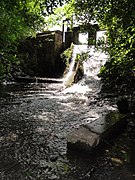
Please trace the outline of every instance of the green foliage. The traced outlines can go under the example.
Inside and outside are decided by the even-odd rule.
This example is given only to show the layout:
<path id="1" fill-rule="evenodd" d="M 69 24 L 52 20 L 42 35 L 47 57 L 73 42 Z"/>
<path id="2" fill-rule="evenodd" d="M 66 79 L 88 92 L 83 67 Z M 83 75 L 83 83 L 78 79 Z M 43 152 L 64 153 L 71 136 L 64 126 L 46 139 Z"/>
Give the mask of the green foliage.
<path id="1" fill-rule="evenodd" d="M 110 57 L 108 61 L 106 62 L 105 66 L 101 68 L 100 76 L 105 85 L 111 88 L 109 89 L 116 89 L 121 88 L 125 84 L 126 91 L 130 88 L 131 90 L 134 85 L 133 84 L 133 76 L 132 69 L 134 68 L 135 64 L 135 8 L 135 1 L 133 0 L 112 0 L 114 1 L 108 0 L 86 0 L 84 1 L 78 0 L 76 1 L 75 2 L 75 8 L 78 19 L 85 23 L 83 24 L 90 22 L 94 20 L 99 23 L 100 27 L 107 30 L 107 34 L 108 42 L 107 49 L 109 53 Z"/>
<path id="2" fill-rule="evenodd" d="M 112 90 L 113 89 L 120 89 L 121 93 L 123 90 L 123 84 L 125 84 L 125 90 L 126 92 L 131 89 L 132 89 L 134 85 L 133 82 L 133 77 L 132 70 L 135 64 L 135 30 L 134 26 L 135 22 L 134 12 L 135 6 L 135 2 L 133 1 L 125 1 L 121 2 L 119 1 L 115 1 L 115 5 L 117 4 L 117 7 L 113 5 L 111 8 L 111 12 L 113 13 L 113 17 L 111 17 L 110 22 L 108 19 L 108 24 L 106 24 L 106 28 L 108 31 L 109 50 L 110 54 L 110 59 L 101 70 L 100 76 L 101 76 L 104 83 L 105 84 L 109 84 Z"/>
<path id="3" fill-rule="evenodd" d="M 70 47 L 65 50 L 65 51 L 61 53 L 61 57 L 63 60 L 63 62 L 64 60 L 66 65 L 68 68 L 71 61 L 73 50 L 74 46 L 73 42 Z M 87 60 L 87 59 L 89 55 L 88 53 L 83 52 L 79 54 L 77 54 L 75 61 L 80 63 L 80 64 Z"/>
<path id="4" fill-rule="evenodd" d="M 73 70 L 72 74 L 69 79 L 65 81 L 65 85 L 68 87 L 69 86 L 74 82 L 76 83 L 77 82 L 82 78 L 84 74 L 83 63 L 87 58 L 88 57 L 88 53 L 83 52 L 81 53 L 76 55 L 76 57 L 74 67 L 74 72 Z M 72 43 L 70 47 L 71 48 L 66 49 L 61 55 L 61 58 L 65 61 L 66 67 L 66 71 L 65 69 L 64 75 L 68 73 L 70 64 L 71 62 L 71 60 L 73 52 L 74 44 Z"/>
<path id="5" fill-rule="evenodd" d="M 65 4 L 61 7 L 56 8 L 52 14 L 48 14 L 50 15 L 46 17 L 45 20 L 45 25 L 46 25 L 44 29 L 53 28 L 55 26 L 56 26 L 62 29 L 63 20 L 68 19 L 70 22 L 70 28 L 72 28 L 73 24 L 73 15 L 75 10 L 74 3 L 75 0 L 69 0 L 68 3 Z M 64 22 L 67 23 L 67 21 Z"/>
<path id="6" fill-rule="evenodd" d="M 72 43 L 69 48 L 68 48 L 64 51 L 61 53 L 61 57 L 65 63 L 67 67 L 68 68 L 71 61 L 72 54 L 73 52 L 74 44 Z"/>
<path id="7" fill-rule="evenodd" d="M 0 58 L 0 77 L 6 73 L 10 70 L 9 65 L 17 59 L 16 53 L 19 40 L 21 40 L 28 37 L 29 36 L 35 36 L 36 32 L 41 30 L 44 22 L 44 17 L 53 12 L 53 8 L 56 8 L 59 4 L 63 4 L 61 0 L 49 1 L 51 0 L 11 0 L 13 1 L 7 0 L 3 0 L 0 5 L 0 31 L 1 33 L 0 38 L 0 54 L 3 58 Z"/>
<path id="8" fill-rule="evenodd" d="M 79 60 L 79 63 L 84 63 L 82 62 L 86 61 L 89 56 L 89 52 L 82 52 L 79 54 L 77 54 L 75 61 L 78 62 Z"/>

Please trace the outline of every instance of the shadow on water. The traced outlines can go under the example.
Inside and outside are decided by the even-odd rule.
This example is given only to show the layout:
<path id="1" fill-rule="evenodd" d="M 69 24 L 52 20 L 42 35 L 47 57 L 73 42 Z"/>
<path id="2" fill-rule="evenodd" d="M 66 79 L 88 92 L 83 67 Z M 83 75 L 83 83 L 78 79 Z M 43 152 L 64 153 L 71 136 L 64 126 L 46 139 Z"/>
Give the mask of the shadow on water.
<path id="1" fill-rule="evenodd" d="M 88 180 L 86 179 L 95 180 L 114 180 L 118 179 L 123 180 L 131 180 L 135 179 L 135 160 L 134 156 L 135 148 L 135 123 L 133 119 L 130 119 L 126 128 L 122 134 L 114 140 L 106 143 L 90 154 L 79 152 L 67 152 L 67 136 L 75 127 L 83 123 L 84 116 L 89 116 L 90 109 L 98 107 L 95 104 L 94 107 L 86 108 L 81 100 L 78 101 L 78 97 L 72 97 L 73 100 L 66 98 L 70 95 L 55 95 L 59 89 L 57 85 L 37 84 L 14 84 L 5 86 L 2 90 L 0 101 L 0 179 L 3 180 L 31 180 L 49 180 L 53 179 L 58 180 Z"/>

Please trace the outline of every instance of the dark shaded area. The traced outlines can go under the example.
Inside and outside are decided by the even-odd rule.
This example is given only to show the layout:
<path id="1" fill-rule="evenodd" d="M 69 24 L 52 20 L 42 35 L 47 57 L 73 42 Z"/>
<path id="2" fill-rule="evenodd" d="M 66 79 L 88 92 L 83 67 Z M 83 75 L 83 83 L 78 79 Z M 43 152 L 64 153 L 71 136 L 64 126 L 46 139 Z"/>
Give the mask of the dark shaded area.
<path id="1" fill-rule="evenodd" d="M 15 77 L 15 80 L 16 82 L 25 83 L 23 82 L 28 83 L 61 83 L 64 81 L 62 79 L 56 78 L 46 78 L 32 77 Z"/>
<path id="2" fill-rule="evenodd" d="M 121 98 L 119 98 L 117 102 L 117 104 L 119 112 L 125 114 L 129 113 L 129 103 L 127 99 L 123 97 Z"/>
<path id="3" fill-rule="evenodd" d="M 19 52 L 18 56 L 21 63 L 20 67 L 24 73 L 31 76 L 46 77 L 59 77 L 62 75 L 65 68 L 65 65 L 63 61 L 60 57 L 60 53 L 62 52 L 62 32 L 58 31 L 48 31 L 43 33 L 37 34 L 36 38 L 29 38 L 23 42 L 20 43 L 19 48 L 18 47 Z"/>
<path id="4" fill-rule="evenodd" d="M 79 151 L 85 153 L 92 153 L 96 149 L 100 149 L 100 146 L 104 146 L 102 144 L 115 138 L 125 129 L 127 122 L 127 116 L 125 115 L 123 115 L 118 112 L 115 112 L 113 111 L 89 123 L 83 125 L 77 128 L 72 132 L 68 135 L 67 140 L 67 148 L 71 150 Z"/>
<path id="5" fill-rule="evenodd" d="M 66 138 L 68 133 L 72 131 L 74 127 L 83 123 L 86 115 L 90 116 L 88 112 L 92 109 L 97 108 L 100 116 L 107 105 L 108 104 L 112 103 L 113 99 L 102 101 L 101 103 L 100 98 L 97 103 L 85 109 L 84 102 L 75 95 L 72 96 L 66 99 L 69 95 L 64 95 L 65 99 L 62 99 L 62 95 L 57 94 L 61 87 L 57 84 L 31 84 L 14 84 L 1 87 L 0 98 L 0 180 L 14 179 L 51 180 L 51 179 L 60 180 L 104 180 L 113 180 L 117 179 L 124 180 L 134 180 L 135 176 L 135 160 L 134 156 L 135 148 L 135 124 L 134 119 L 128 119 L 128 124 L 126 130 L 118 138 L 111 142 L 109 141 L 105 142 L 105 146 L 93 154 L 86 155 L 86 154 L 75 152 L 67 152 Z"/>

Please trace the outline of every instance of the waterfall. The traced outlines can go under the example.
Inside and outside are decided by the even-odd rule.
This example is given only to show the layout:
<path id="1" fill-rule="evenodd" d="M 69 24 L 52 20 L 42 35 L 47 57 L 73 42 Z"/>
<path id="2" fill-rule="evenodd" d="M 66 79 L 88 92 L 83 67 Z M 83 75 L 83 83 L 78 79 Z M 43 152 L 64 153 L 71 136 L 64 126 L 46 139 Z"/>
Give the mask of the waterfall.
<path id="1" fill-rule="evenodd" d="M 72 93 L 83 93 L 83 94 L 90 91 L 97 91 L 99 87 L 100 77 L 99 79 L 98 74 L 100 71 L 101 66 L 104 65 L 108 57 L 108 55 L 104 52 L 102 50 L 98 50 L 94 47 L 96 46 L 80 45 L 74 45 L 73 53 L 72 58 L 72 62 L 71 62 L 69 71 L 67 74 L 63 84 L 66 86 L 69 82 L 70 86 L 73 81 L 75 74 L 74 65 L 75 67 L 75 61 L 76 55 L 81 53 L 83 52 L 88 53 L 88 58 L 83 63 L 84 72 L 84 76 L 82 80 L 70 87 L 64 90 L 65 93 L 69 92 Z"/>
<path id="2" fill-rule="evenodd" d="M 100 71 L 101 66 L 104 65 L 108 57 L 109 56 L 100 50 L 98 50 L 94 47 L 96 46 L 88 46 L 87 52 L 88 50 L 89 54 L 89 58 L 83 63 L 84 69 L 84 74 L 88 77 L 93 77 L 95 79 L 99 79 L 98 76 L 97 76 Z"/>
<path id="3" fill-rule="evenodd" d="M 69 70 L 63 82 L 63 85 L 66 87 L 72 86 L 70 85 L 73 83 L 75 74 L 76 74 L 75 63 L 75 61 L 77 54 L 81 53 L 80 52 L 78 48 L 78 45 L 74 45 L 73 50 L 71 61 Z"/>

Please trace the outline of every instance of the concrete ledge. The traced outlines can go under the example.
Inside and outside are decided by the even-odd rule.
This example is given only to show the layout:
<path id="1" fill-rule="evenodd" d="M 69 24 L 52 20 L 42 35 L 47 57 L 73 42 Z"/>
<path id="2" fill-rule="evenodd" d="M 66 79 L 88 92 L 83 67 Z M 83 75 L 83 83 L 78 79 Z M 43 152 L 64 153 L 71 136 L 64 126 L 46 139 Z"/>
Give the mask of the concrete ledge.
<path id="1" fill-rule="evenodd" d="M 104 141 L 118 135 L 126 124 L 127 121 L 126 120 L 127 115 L 124 115 L 117 112 L 112 112 L 102 117 L 97 119 L 90 123 L 82 125 L 69 134 L 67 140 L 67 148 L 71 150 L 76 150 L 90 152 L 96 147 Z"/>
<path id="2" fill-rule="evenodd" d="M 62 83 L 63 81 L 63 79 L 53 78 L 47 78 L 33 77 L 16 77 L 15 80 L 20 83 L 22 82 L 29 83 Z"/>

